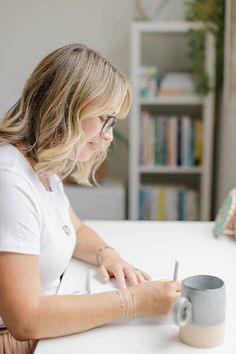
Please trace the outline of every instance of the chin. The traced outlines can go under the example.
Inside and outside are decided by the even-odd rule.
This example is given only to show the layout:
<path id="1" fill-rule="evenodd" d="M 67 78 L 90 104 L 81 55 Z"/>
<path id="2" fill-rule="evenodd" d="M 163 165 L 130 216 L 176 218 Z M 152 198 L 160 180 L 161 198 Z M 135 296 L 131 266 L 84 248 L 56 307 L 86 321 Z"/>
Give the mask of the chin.
<path id="1" fill-rule="evenodd" d="M 78 154 L 77 158 L 75 159 L 79 162 L 86 162 L 90 160 L 93 155 L 93 152 L 92 154 L 90 153 L 86 154 Z"/>
<path id="2" fill-rule="evenodd" d="M 91 156 L 91 154 L 89 155 L 90 154 L 84 155 L 86 154 L 80 155 L 82 154 L 77 154 L 77 156 L 71 156 L 70 155 L 69 160 L 75 161 L 76 159 L 76 162 L 85 162 L 90 160 Z"/>
<path id="3" fill-rule="evenodd" d="M 77 162 L 86 162 L 90 160 L 90 158 L 77 158 Z"/>

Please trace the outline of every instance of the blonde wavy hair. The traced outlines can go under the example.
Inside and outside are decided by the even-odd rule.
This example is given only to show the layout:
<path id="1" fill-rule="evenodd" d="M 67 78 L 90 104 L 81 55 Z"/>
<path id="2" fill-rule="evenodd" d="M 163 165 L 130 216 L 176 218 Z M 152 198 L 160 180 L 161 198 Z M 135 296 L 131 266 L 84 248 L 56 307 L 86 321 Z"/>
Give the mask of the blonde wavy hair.
<path id="1" fill-rule="evenodd" d="M 71 175 L 77 183 L 91 185 L 91 181 L 96 184 L 95 173 L 106 157 L 108 144 L 104 143 L 104 150 L 94 153 L 89 161 L 83 162 L 74 161 L 69 158 L 74 154 L 76 145 L 82 140 L 82 132 L 81 121 L 86 118 L 95 116 L 115 114 L 118 119 L 122 119 L 127 116 L 131 106 L 132 94 L 130 85 L 126 77 L 113 65 L 97 52 L 81 44 L 71 44 L 56 50 L 45 57 L 37 66 L 25 84 L 21 97 L 16 103 L 6 114 L 0 124 L 0 143 L 8 143 L 23 146 L 27 156 L 35 161 L 34 169 L 38 175 L 51 174 L 57 174 L 62 180 Z"/>

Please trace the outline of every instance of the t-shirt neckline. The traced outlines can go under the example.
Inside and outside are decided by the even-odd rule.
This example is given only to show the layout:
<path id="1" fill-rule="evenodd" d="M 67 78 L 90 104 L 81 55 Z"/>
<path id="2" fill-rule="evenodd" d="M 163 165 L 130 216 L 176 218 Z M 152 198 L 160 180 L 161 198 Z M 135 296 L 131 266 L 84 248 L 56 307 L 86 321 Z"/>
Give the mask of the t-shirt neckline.
<path id="1" fill-rule="evenodd" d="M 33 168 L 27 159 L 24 155 L 17 147 L 10 143 L 7 144 L 16 151 L 18 152 L 18 154 L 25 163 L 30 171 L 31 171 L 31 174 L 34 175 L 35 178 L 38 182 L 43 190 L 47 193 L 54 194 L 53 184 L 51 179 L 50 176 L 48 177 L 49 179 L 51 190 L 52 191 L 47 190 L 44 186 L 35 172 Z"/>

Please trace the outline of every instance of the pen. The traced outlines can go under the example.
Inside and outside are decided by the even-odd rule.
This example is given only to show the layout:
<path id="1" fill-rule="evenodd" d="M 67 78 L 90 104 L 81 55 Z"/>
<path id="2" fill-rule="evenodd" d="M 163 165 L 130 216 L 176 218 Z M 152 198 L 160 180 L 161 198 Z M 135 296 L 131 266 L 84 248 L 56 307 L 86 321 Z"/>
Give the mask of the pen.
<path id="1" fill-rule="evenodd" d="M 178 277 L 179 263 L 176 259 L 175 264 L 174 271 L 173 280 L 174 281 L 176 281 Z"/>

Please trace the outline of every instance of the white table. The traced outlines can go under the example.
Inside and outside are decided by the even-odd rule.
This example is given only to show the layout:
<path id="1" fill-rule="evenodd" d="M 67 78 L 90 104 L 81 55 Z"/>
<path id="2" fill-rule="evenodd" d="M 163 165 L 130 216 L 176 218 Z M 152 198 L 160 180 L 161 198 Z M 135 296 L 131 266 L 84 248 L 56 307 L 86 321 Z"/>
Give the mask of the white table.
<path id="1" fill-rule="evenodd" d="M 196 274 L 212 274 L 220 277 L 225 281 L 227 295 L 226 318 L 226 334 L 224 343 L 219 347 L 207 350 L 208 353 L 225 353 L 230 354 L 235 352 L 236 342 L 236 242 L 228 237 L 222 237 L 217 240 L 213 237 L 212 232 L 213 223 L 207 222 L 134 222 L 130 221 L 118 222 L 88 222 L 109 244 L 114 246 L 128 261 L 148 271 L 154 266 L 158 267 L 158 262 L 165 257 L 169 259 L 178 259 L 180 263 L 180 278 Z M 156 325 L 150 324 L 143 324 L 129 325 L 125 323 L 121 325 L 111 325 L 98 328 L 79 334 L 57 338 L 41 340 L 37 346 L 34 354 L 64 354 L 87 353 L 120 354 L 143 353 L 148 354 L 165 352 L 165 354 L 202 353 L 204 349 L 193 348 L 182 343 L 178 337 L 178 327 L 173 324 Z M 60 293 L 71 293 L 76 290 L 87 290 L 87 265 L 72 259 L 61 284 Z"/>

